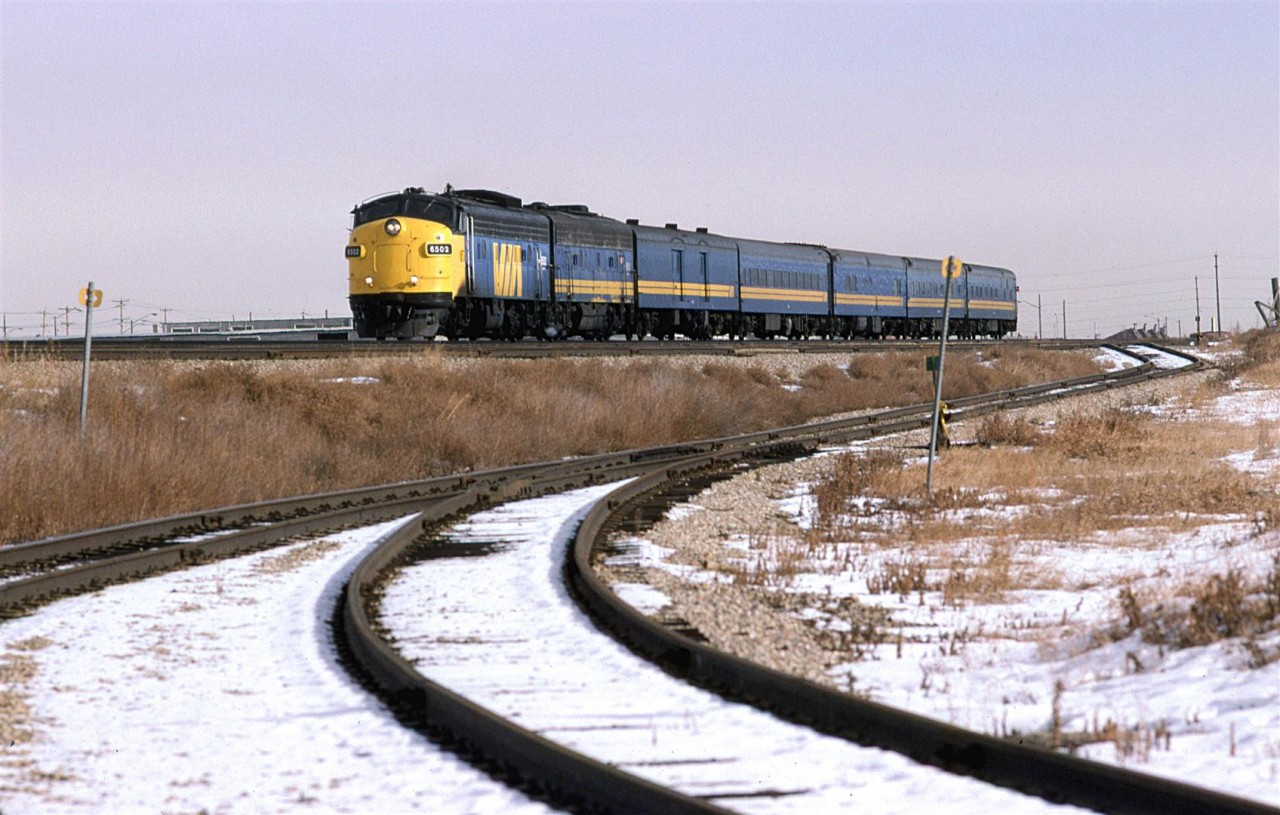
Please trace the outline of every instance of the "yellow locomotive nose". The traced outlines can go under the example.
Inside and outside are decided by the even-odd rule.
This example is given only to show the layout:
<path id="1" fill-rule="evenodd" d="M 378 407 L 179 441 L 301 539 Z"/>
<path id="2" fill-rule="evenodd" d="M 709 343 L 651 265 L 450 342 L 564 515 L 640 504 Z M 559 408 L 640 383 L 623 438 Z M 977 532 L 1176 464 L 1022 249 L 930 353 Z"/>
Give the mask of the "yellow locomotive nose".
<path id="1" fill-rule="evenodd" d="M 345 252 L 349 265 L 349 295 L 359 336 L 430 336 L 444 320 L 465 283 L 464 240 L 446 224 L 411 215 L 401 203 L 400 209 L 386 217 L 357 222 L 351 233 Z"/>
<path id="2" fill-rule="evenodd" d="M 380 292 L 456 294 L 464 276 L 461 272 L 463 258 L 462 241 L 443 225 L 426 222 L 417 223 L 391 219 L 364 225 L 352 231 L 346 254 L 349 262 L 350 294 Z"/>

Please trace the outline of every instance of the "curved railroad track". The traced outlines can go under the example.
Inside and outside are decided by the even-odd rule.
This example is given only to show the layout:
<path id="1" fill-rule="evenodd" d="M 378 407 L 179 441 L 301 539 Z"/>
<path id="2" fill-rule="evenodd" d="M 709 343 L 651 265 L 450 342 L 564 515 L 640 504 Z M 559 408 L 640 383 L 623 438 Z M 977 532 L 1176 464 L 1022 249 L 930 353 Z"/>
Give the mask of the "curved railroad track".
<path id="1" fill-rule="evenodd" d="M 595 577 L 590 565 L 595 544 L 646 496 L 672 489 L 672 485 L 746 461 L 791 457 L 818 445 L 925 427 L 931 419 L 928 406 L 920 405 L 870 416 L 709 443 L 716 449 L 665 466 L 624 486 L 592 510 L 580 529 L 565 571 L 575 591 L 604 627 L 619 634 L 631 647 L 675 675 L 841 738 L 891 749 L 922 762 L 1045 798 L 1110 812 L 1264 812 L 1273 810 L 1257 803 L 977 735 L 910 714 L 866 703 L 737 659 L 656 625 L 623 603 Z M 378 620 L 378 606 L 389 577 L 414 559 L 434 522 L 428 520 L 399 529 L 360 565 L 347 587 L 341 620 L 351 651 L 367 682 L 419 727 L 444 731 L 468 753 L 507 768 L 519 768 L 517 775 L 561 804 L 575 808 L 622 812 L 710 812 L 707 801 L 654 786 L 594 760 L 580 763 L 582 777 L 571 775 L 572 758 L 559 746 L 531 731 L 494 721 L 494 715 L 421 675 L 384 635 Z M 961 417 L 1046 401 L 1062 395 L 1174 374 L 1180 369 L 1158 368 L 1149 363 L 1123 372 L 955 401 L 952 406 Z M 1194 360 L 1181 371 L 1200 368 Z"/>
<path id="2" fill-rule="evenodd" d="M 229 360 L 308 359 L 355 357 L 389 357 L 420 354 L 427 350 L 458 357 L 527 358 L 566 356 L 598 356 L 759 355 L 779 353 L 852 353 L 891 350 L 920 350 L 937 347 L 937 340 L 863 340 L 841 341 L 812 340 L 610 341 L 523 341 L 383 342 L 364 340 L 299 338 L 281 339 L 267 334 L 257 335 L 142 337 L 102 337 L 92 340 L 92 358 L 99 360 Z M 16 340 L 0 344 L 0 358 L 79 360 L 83 358 L 83 338 Z M 950 341 L 951 348 L 973 348 L 1005 345 L 1053 350 L 1088 348 L 1102 345 L 1098 340 L 1042 339 Z"/>
<path id="3" fill-rule="evenodd" d="M 626 509 L 666 484 L 724 470 L 739 463 L 793 457 L 825 444 L 928 426 L 931 406 L 919 405 L 873 415 L 695 443 L 484 472 L 198 513 L 42 541 L 0 550 L 0 571 L 10 579 L 0 587 L 0 616 L 20 615 L 51 599 L 167 569 L 262 548 L 328 530 L 420 513 L 386 538 L 356 569 L 334 613 L 354 672 L 406 722 L 451 743 L 478 762 L 561 806 L 577 810 L 643 812 L 720 811 L 705 800 L 668 789 L 573 753 L 478 706 L 422 676 L 395 648 L 378 620 L 378 602 L 389 577 L 414 558 L 423 538 L 446 518 L 495 503 L 624 478 L 637 479 L 594 510 L 581 528 L 568 571 L 575 589 L 608 627 L 619 631 L 635 649 L 652 654 L 668 670 L 838 736 L 890 747 L 924 762 L 1046 797 L 1111 811 L 1151 811 L 1151 797 L 1135 808 L 1136 795 L 1160 795 L 1168 811 L 1270 812 L 1266 807 L 1164 782 L 1133 780 L 1127 773 L 1000 743 L 893 711 L 854 706 L 788 685 L 798 680 L 768 673 L 655 627 L 617 603 L 608 590 L 594 583 L 589 567 L 592 544 Z M 1178 372 L 1147 363 L 1136 368 L 951 402 L 959 416 L 1046 401 L 1068 392 L 1112 387 Z M 1127 790 L 1117 795 L 1089 789 L 1099 783 Z"/>

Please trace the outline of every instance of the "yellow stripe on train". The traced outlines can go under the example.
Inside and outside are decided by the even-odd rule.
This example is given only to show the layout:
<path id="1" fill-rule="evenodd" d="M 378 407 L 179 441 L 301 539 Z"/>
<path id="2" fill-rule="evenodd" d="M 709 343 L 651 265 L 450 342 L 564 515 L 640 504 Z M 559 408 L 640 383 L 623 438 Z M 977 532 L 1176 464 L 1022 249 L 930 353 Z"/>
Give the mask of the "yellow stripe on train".
<path id="1" fill-rule="evenodd" d="M 836 298 L 837 305 L 859 305 L 881 307 L 894 307 L 899 308 L 903 305 L 901 297 L 887 296 L 847 294 L 837 293 Z"/>
<path id="2" fill-rule="evenodd" d="M 742 291 L 742 299 L 759 299 L 808 302 L 827 302 L 827 292 L 821 291 L 751 287 L 743 286 Z"/>
<path id="3" fill-rule="evenodd" d="M 715 284 L 705 284 L 687 281 L 682 284 L 676 281 L 649 281 L 639 281 L 638 288 L 640 294 L 653 295 L 663 295 L 679 297 L 700 297 L 731 298 L 735 294 L 733 285 Z"/>
<path id="4" fill-rule="evenodd" d="M 557 293 L 566 294 L 592 294 L 622 296 L 626 294 L 629 288 L 628 284 L 622 281 L 598 281 L 589 279 L 571 278 L 557 278 L 555 287 Z"/>

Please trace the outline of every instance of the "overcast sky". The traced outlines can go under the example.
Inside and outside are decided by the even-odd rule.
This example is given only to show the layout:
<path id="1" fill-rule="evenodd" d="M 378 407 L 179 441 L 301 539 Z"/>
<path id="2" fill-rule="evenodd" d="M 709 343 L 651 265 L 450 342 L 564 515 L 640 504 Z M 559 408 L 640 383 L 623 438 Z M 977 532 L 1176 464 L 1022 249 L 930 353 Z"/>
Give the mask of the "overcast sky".
<path id="1" fill-rule="evenodd" d="M 366 197 L 407 186 L 492 188 L 551 203 L 584 203 L 609 216 L 708 228 L 725 234 L 930 257 L 951 255 L 1016 271 L 1021 287 L 1021 325 L 1025 334 L 1061 334 L 1064 300 L 1068 333 L 1086 337 L 1168 318 L 1171 331 L 1193 331 L 1197 275 L 1205 331 L 1214 313 L 1214 258 L 1217 252 L 1225 326 L 1261 324 L 1252 301 L 1265 298 L 1280 266 L 1280 3 L 515 4 L 417 3 L 31 3 L 2 0 L 0 311 L 11 330 L 39 331 L 42 310 L 61 313 L 90 278 L 106 292 L 105 331 L 118 331 L 121 305 L 127 322 L 254 316 L 347 315 L 345 243 L 351 207 Z"/>

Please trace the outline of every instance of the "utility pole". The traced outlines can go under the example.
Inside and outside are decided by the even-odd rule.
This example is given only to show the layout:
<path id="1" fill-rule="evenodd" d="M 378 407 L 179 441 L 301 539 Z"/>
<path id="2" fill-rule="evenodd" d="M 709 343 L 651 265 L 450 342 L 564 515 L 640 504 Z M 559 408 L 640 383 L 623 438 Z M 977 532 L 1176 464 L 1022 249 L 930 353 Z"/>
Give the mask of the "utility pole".
<path id="1" fill-rule="evenodd" d="M 1219 284 L 1218 261 L 1218 256 L 1215 252 L 1214 258 L 1215 264 L 1215 294 L 1217 309 L 1217 331 L 1221 332 L 1224 330 L 1222 322 L 1221 307 Z"/>
<path id="2" fill-rule="evenodd" d="M 1063 334 L 1063 339 L 1066 340 L 1067 338 L 1067 329 L 1066 306 L 1066 302 L 1064 298 L 1062 305 Z"/>
<path id="3" fill-rule="evenodd" d="M 41 310 L 42 322 L 40 336 L 45 336 L 47 331 L 47 310 Z M 56 320 L 55 325 L 56 327 Z"/>
<path id="4" fill-rule="evenodd" d="M 118 299 L 113 301 L 119 308 L 119 332 L 122 336 L 125 332 L 125 323 L 124 310 L 125 306 L 129 301 L 125 299 Z"/>
<path id="5" fill-rule="evenodd" d="M 163 324 L 163 331 L 168 333 L 168 312 L 172 309 L 163 307 L 161 309 Z"/>
<path id="6" fill-rule="evenodd" d="M 1037 339 L 1042 339 L 1044 335 L 1043 330 L 1042 295 L 1038 294 L 1037 297 L 1038 327 Z"/>
<path id="7" fill-rule="evenodd" d="M 1195 298 L 1196 302 L 1195 323 L 1195 332 L 1198 339 L 1201 333 L 1201 323 L 1200 300 L 1198 282 L 1198 276 L 1195 276 Z"/>

